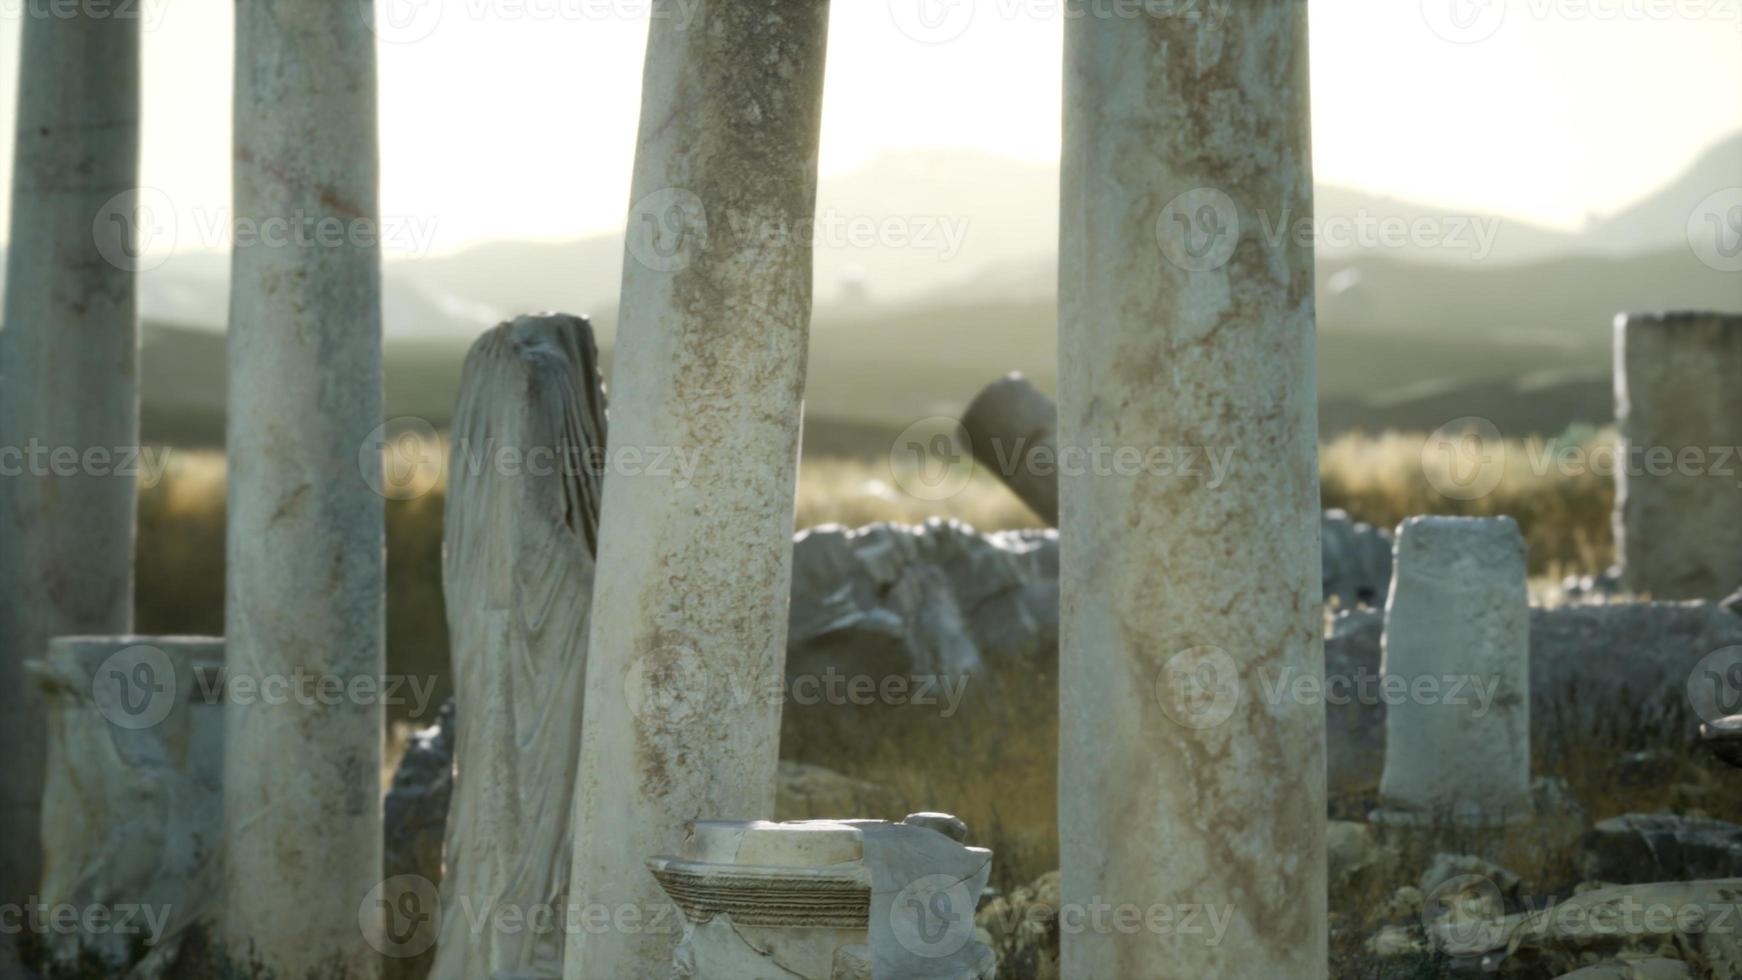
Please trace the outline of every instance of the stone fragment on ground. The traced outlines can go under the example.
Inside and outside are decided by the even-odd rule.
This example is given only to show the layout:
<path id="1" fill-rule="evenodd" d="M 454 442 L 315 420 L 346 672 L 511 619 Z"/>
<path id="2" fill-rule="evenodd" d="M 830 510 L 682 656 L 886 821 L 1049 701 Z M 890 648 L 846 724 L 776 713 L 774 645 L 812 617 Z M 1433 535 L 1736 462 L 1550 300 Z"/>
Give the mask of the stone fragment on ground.
<path id="1" fill-rule="evenodd" d="M 1598 888 L 1483 924 L 1435 936 L 1440 948 L 1458 957 L 1503 959 L 1507 966 L 1529 976 L 1554 976 L 1611 959 L 1661 958 L 1688 962 L 1694 975 L 1704 977 L 1742 977 L 1742 934 L 1737 917 L 1742 914 L 1742 879 L 1730 878 L 1685 882 L 1659 882 Z"/>
<path id="2" fill-rule="evenodd" d="M 1585 874 L 1588 878 L 1620 884 L 1722 878 L 1742 876 L 1742 826 L 1719 820 L 1664 813 L 1633 813 L 1602 820 L 1587 832 L 1583 841 Z"/>

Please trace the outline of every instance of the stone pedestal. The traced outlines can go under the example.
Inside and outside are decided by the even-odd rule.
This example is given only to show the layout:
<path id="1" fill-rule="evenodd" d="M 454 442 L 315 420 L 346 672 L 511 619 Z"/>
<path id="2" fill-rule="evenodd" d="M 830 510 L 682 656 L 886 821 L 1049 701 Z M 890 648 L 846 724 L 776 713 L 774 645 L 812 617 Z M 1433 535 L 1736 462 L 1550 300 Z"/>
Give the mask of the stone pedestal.
<path id="1" fill-rule="evenodd" d="M 1735 459 L 1742 437 L 1742 315 L 1680 312 L 1663 314 L 1623 314 L 1616 319 L 1614 385 L 1619 442 L 1614 529 L 1622 589 L 1660 600 L 1719 599 L 1742 587 L 1742 460 Z"/>
<path id="2" fill-rule="evenodd" d="M 138 457 L 138 343 L 134 276 L 142 254 L 172 215 L 146 207 L 137 194 L 139 147 L 139 44 L 142 6 L 73 4 L 62 8 L 33 6 L 19 20 L 18 65 L 5 66 L 19 81 L 4 309 L 0 324 L 0 557 L 0 742 L 6 758 L 0 769 L 0 904 L 23 902 L 38 888 L 41 869 L 37 830 L 44 775 L 43 711 L 23 673 L 26 659 L 43 656 L 51 636 L 78 633 L 124 633 L 132 628 L 133 555 Z M 13 937 L 0 935 L 0 973 Z"/>
<path id="3" fill-rule="evenodd" d="M 1323 667 L 1314 375 L 1313 254 L 1298 229 L 1310 226 L 1312 197 L 1305 4 L 1289 0 L 1236 4 L 1226 24 L 1166 15 L 1067 18 L 1060 249 L 1060 450 L 1084 453 L 1085 467 L 1061 476 L 1060 828 L 1062 900 L 1069 906 L 1114 911 L 1061 936 L 1065 977 L 1324 977 L 1327 968 L 1324 705 L 1289 693 L 1296 679 L 1320 677 Z M 1223 479 L 1155 464 L 1189 446 L 1230 454 Z M 1185 910 L 1218 916 L 1226 931 L 1150 927 L 1149 922 L 1180 922 Z"/>
<path id="4" fill-rule="evenodd" d="M 367 22 L 371 4 L 307 0 L 254 0 L 236 7 L 234 211 L 239 228 L 262 231 L 235 241 L 228 345 L 226 625 L 229 681 L 257 685 L 258 697 L 232 697 L 227 709 L 225 801 L 226 946 L 232 958 L 287 978 L 334 974 L 364 980 L 378 976 L 380 955 L 365 939 L 358 912 L 381 879 L 384 600 L 380 234 L 377 192 L 375 35 Z"/>
<path id="5" fill-rule="evenodd" d="M 530 910 L 554 907 L 567 897 L 572 841 L 571 811 L 581 739 L 589 620 L 605 438 L 605 404 L 591 327 L 576 316 L 524 316 L 492 329 L 474 344 L 467 358 L 453 424 L 444 530 L 443 581 L 459 718 L 457 768 L 446 836 L 441 895 L 443 919 L 431 977 L 437 980 L 504 976 L 557 976 L 562 968 L 565 930 L 514 928 Z"/>
<path id="6" fill-rule="evenodd" d="M 611 470 L 605 484 L 575 814 L 575 900 L 607 908 L 669 908 L 641 860 L 679 847 L 687 823 L 706 813 L 741 819 L 773 811 L 780 720 L 797 458 L 811 296 L 810 224 L 813 211 L 828 4 L 757 0 L 658 1 L 651 22 L 612 392 Z M 668 968 L 676 933 L 644 929 L 587 931 L 569 937 L 564 975 L 572 979 L 653 977 Z"/>
<path id="7" fill-rule="evenodd" d="M 1057 413 L 1055 404 L 1021 375 L 1013 373 L 985 387 L 969 406 L 961 419 L 976 463 L 996 474 L 1021 500 L 1050 526 L 1058 525 Z"/>
<path id="8" fill-rule="evenodd" d="M 1388 700 L 1380 818 L 1396 821 L 1479 825 L 1527 818 L 1530 814 L 1530 700 L 1529 623 L 1524 542 L 1512 518 L 1415 517 L 1398 527 L 1393 581 L 1386 607 L 1381 672 L 1387 683 L 1408 687 L 1408 696 Z"/>
<path id="9" fill-rule="evenodd" d="M 915 814 L 898 824 L 868 820 L 770 822 L 699 821 L 692 825 L 679 855 L 650 858 L 646 865 L 682 913 L 682 941 L 674 954 L 672 974 L 682 977 L 790 977 L 808 980 L 868 980 L 886 977 L 991 980 L 994 954 L 975 940 L 974 910 L 991 870 L 991 852 L 961 844 L 962 823 L 944 814 Z"/>
<path id="10" fill-rule="evenodd" d="M 108 910 L 107 920 L 73 933 L 49 931 L 44 938 L 51 959 L 70 968 L 83 954 L 115 972 L 140 980 L 161 976 L 174 959 L 186 929 L 213 911 L 219 884 L 223 749 L 222 672 L 224 649 L 220 637 L 55 637 L 45 660 L 29 664 L 47 711 L 48 763 L 42 829 L 44 873 L 38 898 L 45 905 Z"/>

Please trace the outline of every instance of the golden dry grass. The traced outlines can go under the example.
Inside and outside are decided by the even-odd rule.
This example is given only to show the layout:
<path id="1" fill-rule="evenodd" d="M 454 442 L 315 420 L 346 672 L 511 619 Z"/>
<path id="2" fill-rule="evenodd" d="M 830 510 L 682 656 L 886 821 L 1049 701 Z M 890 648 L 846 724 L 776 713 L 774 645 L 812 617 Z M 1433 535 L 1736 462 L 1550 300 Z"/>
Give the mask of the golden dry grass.
<path id="1" fill-rule="evenodd" d="M 1423 436 L 1390 434 L 1378 437 L 1344 436 L 1321 447 L 1323 504 L 1343 508 L 1357 518 L 1390 528 L 1412 514 L 1510 514 L 1519 521 L 1530 547 L 1532 574 L 1539 576 L 1595 572 L 1610 562 L 1609 509 L 1613 494 L 1608 478 L 1554 468 L 1538 473 L 1542 441 L 1509 443 L 1505 477 L 1491 494 L 1475 500 L 1452 499 L 1437 493 L 1422 466 Z M 223 632 L 223 460 L 214 453 L 171 451 L 163 480 L 141 489 L 138 550 L 137 622 L 144 633 Z M 877 521 L 917 523 L 934 516 L 956 518 L 984 531 L 1038 527 L 1042 522 L 990 474 L 977 470 L 960 491 L 942 499 L 923 499 L 902 488 L 920 486 L 906 473 L 894 471 L 886 458 L 808 457 L 801 466 L 795 525 L 800 528 L 832 523 L 857 526 Z M 387 503 L 389 663 L 395 672 L 446 677 L 446 620 L 440 591 L 440 548 L 443 487 L 440 482 L 424 496 Z M 445 682 L 437 687 L 432 711 L 447 694 Z M 1592 432 L 1585 441 L 1607 438 Z"/>
<path id="2" fill-rule="evenodd" d="M 1558 437 L 1508 441 L 1498 485 L 1487 494 L 1467 500 L 1447 496 L 1436 489 L 1433 478 L 1442 474 L 1439 455 L 1422 456 L 1426 437 L 1420 434 L 1345 435 L 1320 447 L 1321 496 L 1326 507 L 1341 507 L 1357 518 L 1390 529 L 1414 514 L 1487 516 L 1508 514 L 1517 520 L 1528 544 L 1531 573 L 1556 575 L 1596 572 L 1611 563 L 1613 551 L 1610 517 L 1613 500 L 1613 479 L 1596 471 L 1597 467 L 1576 464 L 1587 451 L 1612 443 L 1613 433 L 1593 429 Z"/>

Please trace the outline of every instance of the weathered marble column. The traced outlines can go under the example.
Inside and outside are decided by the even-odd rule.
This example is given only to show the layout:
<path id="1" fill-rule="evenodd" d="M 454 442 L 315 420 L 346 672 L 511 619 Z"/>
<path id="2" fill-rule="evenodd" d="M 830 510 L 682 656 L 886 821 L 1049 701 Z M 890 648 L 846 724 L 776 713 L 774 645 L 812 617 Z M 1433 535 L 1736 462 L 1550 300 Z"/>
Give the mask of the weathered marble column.
<path id="1" fill-rule="evenodd" d="M 441 890 L 442 921 L 432 980 L 504 976 L 555 976 L 562 971 L 565 931 L 514 928 L 530 910 L 555 906 L 567 896 L 571 857 L 571 812 L 580 746 L 601 485 L 600 463 L 606 443 L 605 406 L 593 333 L 587 321 L 569 315 L 522 316 L 484 333 L 467 355 L 454 420 L 444 527 L 443 577 L 458 716 L 457 772 L 446 832 Z"/>
<path id="2" fill-rule="evenodd" d="M 378 976 L 379 958 L 359 929 L 359 905 L 380 880 L 382 819 L 380 785 L 383 714 L 377 685 L 383 672 L 384 544 L 381 474 L 364 449 L 382 418 L 382 384 L 374 36 L 354 4 L 315 0 L 251 0 L 236 7 L 234 206 L 239 235 L 233 252 L 229 355 L 226 627 L 229 647 L 225 808 L 225 942 L 231 956 L 289 978 L 343 971 L 350 980 Z M 343 684 L 342 696 L 305 696 L 332 686 Z M 237 681 L 257 686 L 257 696 L 240 697 Z M 242 240 L 257 223 L 258 241 Z"/>
<path id="3" fill-rule="evenodd" d="M 0 333 L 0 747 L 0 903 L 23 901 L 37 888 L 41 868 L 38 832 L 44 773 L 44 708 L 24 676 L 24 661 L 45 656 L 50 636 L 72 633 L 121 633 L 132 626 L 136 470 L 130 462 L 138 445 L 137 324 L 133 257 L 141 243 L 134 221 L 139 152 L 139 18 L 73 5 L 67 17 L 27 15 L 21 19 L 19 85 L 4 316 Z M 0 967 L 8 942 L 0 937 Z"/>
<path id="4" fill-rule="evenodd" d="M 45 905 L 136 911 L 91 933 L 50 933 L 45 941 L 52 960 L 69 968 L 83 956 L 136 980 L 164 976 L 175 962 L 188 929 L 212 912 L 219 886 L 223 754 L 223 639 L 210 637 L 64 636 L 52 639 L 46 659 L 30 663 L 38 691 L 48 706 L 48 765 L 42 833 L 45 869 L 39 897 Z"/>
<path id="5" fill-rule="evenodd" d="M 1279 680 L 1322 674 L 1312 252 L 1293 231 L 1312 219 L 1306 4 L 1290 0 L 1254 0 L 1217 25 L 1180 17 L 1072 18 L 1066 24 L 1060 268 L 1060 453 L 1081 453 L 1082 466 L 1060 467 L 1061 663 L 1060 829 L 1063 901 L 1084 911 L 1083 928 L 1063 934 L 1062 971 L 1069 977 L 1323 977 L 1327 970 L 1324 707 L 1318 699 L 1271 694 Z M 1233 450 L 1223 481 L 1149 465 L 1150 453 L 1182 447 Z M 1227 922 L 1222 934 L 1154 927 L 1189 908 Z"/>
<path id="6" fill-rule="evenodd" d="M 1730 458 L 1742 440 L 1742 317 L 1715 313 L 1679 313 L 1618 315 L 1615 324 L 1615 402 L 1620 441 L 1615 477 L 1614 533 L 1623 589 L 1660 600 L 1719 599 L 1742 587 L 1742 462 Z"/>
<path id="7" fill-rule="evenodd" d="M 1381 673 L 1409 693 L 1387 701 L 1385 755 L 1380 791 L 1384 815 L 1412 821 L 1481 824 L 1524 818 L 1530 814 L 1529 625 L 1525 542 L 1512 518 L 1413 517 L 1400 524 L 1396 538 L 1394 572 L 1385 611 Z"/>
<path id="8" fill-rule="evenodd" d="M 811 297 L 810 221 L 813 215 L 828 4 L 779 0 L 691 0 L 683 17 L 675 0 L 658 0 L 650 28 L 612 393 L 611 460 L 605 485 L 575 812 L 573 900 L 610 909 L 645 909 L 634 929 L 583 930 L 569 938 L 565 975 L 573 980 L 666 976 L 678 935 L 670 907 L 641 861 L 649 855 L 678 852 L 686 823 L 699 818 L 757 819 L 773 813 L 789 586 L 796 469 Z"/>
<path id="9" fill-rule="evenodd" d="M 977 463 L 995 473 L 1031 510 L 1053 527 L 1058 523 L 1057 411 L 1054 402 L 1019 374 L 1013 373 L 985 387 L 963 413 L 962 424 Z"/>

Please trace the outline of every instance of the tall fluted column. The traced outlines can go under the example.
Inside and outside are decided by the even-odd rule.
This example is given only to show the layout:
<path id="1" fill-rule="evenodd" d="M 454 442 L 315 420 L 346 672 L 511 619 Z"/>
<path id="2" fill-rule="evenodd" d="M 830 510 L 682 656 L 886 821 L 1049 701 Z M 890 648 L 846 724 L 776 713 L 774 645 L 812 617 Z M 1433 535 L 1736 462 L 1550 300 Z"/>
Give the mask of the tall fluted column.
<path id="1" fill-rule="evenodd" d="M 358 914 L 381 869 L 381 697 L 368 686 L 383 672 L 383 501 L 377 460 L 361 452 L 382 420 L 382 379 L 374 36 L 355 4 L 316 0 L 249 0 L 236 6 L 234 193 L 237 238 L 233 253 L 229 356 L 226 626 L 229 646 L 225 781 L 225 940 L 232 959 L 255 960 L 279 977 L 300 977 L 342 970 L 352 980 L 379 975 L 379 955 L 365 941 Z M 301 696 L 311 684 L 332 692 L 331 677 L 345 685 L 342 696 Z M 258 695 L 243 697 L 237 681 L 258 686 Z"/>
<path id="2" fill-rule="evenodd" d="M 568 938 L 565 976 L 572 979 L 667 977 L 679 925 L 643 861 L 680 850 L 689 820 L 768 818 L 773 812 L 775 778 L 784 662 L 797 456 L 811 303 L 810 223 L 813 216 L 828 4 L 819 0 L 661 0 L 653 7 L 612 393 L 610 468 L 605 483 L 576 802 L 571 900 L 618 917 L 608 929 L 580 929 Z"/>
<path id="3" fill-rule="evenodd" d="M 24 662 L 46 656 L 50 636 L 80 633 L 125 633 L 131 631 L 138 430 L 138 338 L 135 293 L 139 143 L 139 18 L 75 5 L 59 17 L 31 4 L 22 18 L 17 121 L 3 327 L 0 331 L 0 752 L 0 904 L 25 901 L 38 888 L 45 742 L 45 706 L 25 677 Z"/>
<path id="4" fill-rule="evenodd" d="M 1073 977 L 1324 977 L 1327 968 L 1324 707 L 1292 682 L 1323 675 L 1311 236 L 1312 195 L 1305 2 L 1253 0 L 1219 24 L 1181 17 L 1080 17 L 1067 20 L 1060 250 L 1061 898 L 1084 916 L 1063 938 L 1063 973 Z M 1222 481 L 1166 463 L 1183 446 L 1233 452 Z"/>

